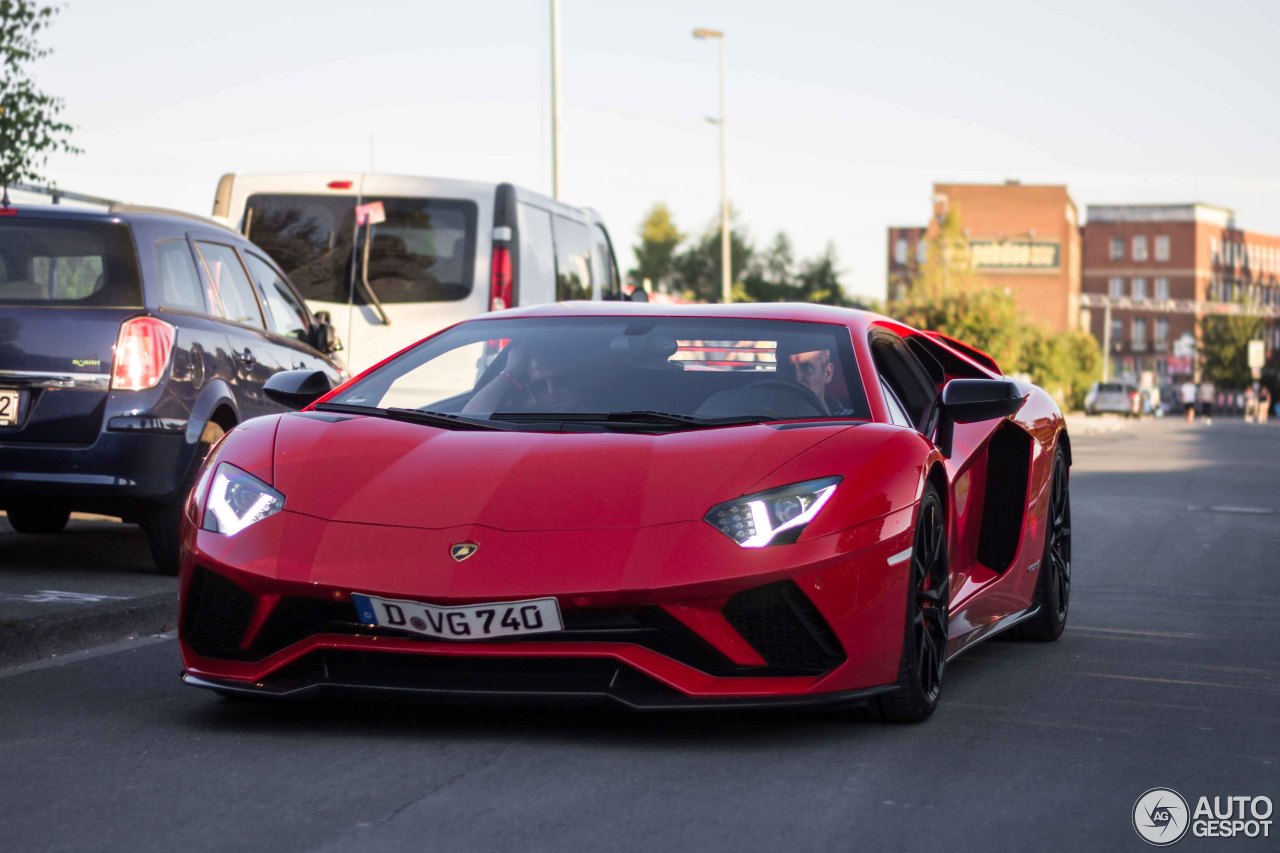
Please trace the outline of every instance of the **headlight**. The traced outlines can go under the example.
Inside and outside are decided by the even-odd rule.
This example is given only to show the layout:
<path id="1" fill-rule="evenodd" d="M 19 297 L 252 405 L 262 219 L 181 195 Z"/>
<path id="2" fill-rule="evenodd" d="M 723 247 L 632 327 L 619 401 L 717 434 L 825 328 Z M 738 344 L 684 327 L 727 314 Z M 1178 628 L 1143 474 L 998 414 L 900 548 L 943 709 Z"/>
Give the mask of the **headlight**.
<path id="1" fill-rule="evenodd" d="M 828 501 L 842 478 L 835 476 L 804 482 L 736 499 L 712 507 L 705 517 L 706 521 L 743 547 L 754 548 L 793 542 Z"/>
<path id="2" fill-rule="evenodd" d="M 228 463 L 219 463 L 214 475 L 203 517 L 202 529 L 231 536 L 236 534 L 254 523 L 280 511 L 284 504 L 284 496 L 260 480 Z"/>

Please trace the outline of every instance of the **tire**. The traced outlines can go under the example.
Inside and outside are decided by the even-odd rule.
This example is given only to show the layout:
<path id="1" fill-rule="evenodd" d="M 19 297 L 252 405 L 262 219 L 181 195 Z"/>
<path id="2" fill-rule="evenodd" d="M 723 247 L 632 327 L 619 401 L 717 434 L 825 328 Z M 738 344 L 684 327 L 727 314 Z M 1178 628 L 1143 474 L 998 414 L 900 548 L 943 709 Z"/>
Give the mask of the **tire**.
<path id="1" fill-rule="evenodd" d="M 146 533 L 150 550 L 158 572 L 167 575 L 177 575 L 180 565 L 180 543 L 181 527 L 186 499 L 211 448 L 224 433 L 224 429 L 211 421 L 206 427 L 177 493 L 171 502 L 155 506 L 148 510 L 146 519 L 141 525 Z"/>
<path id="2" fill-rule="evenodd" d="M 1050 490 L 1050 503 L 1044 552 L 1041 559 L 1033 604 L 1040 608 L 1034 615 L 1014 628 L 1014 636 L 1025 640 L 1045 642 L 1056 640 L 1064 630 L 1068 614 L 1070 583 L 1071 539 L 1071 522 L 1069 488 L 1069 471 L 1063 450 L 1059 447 L 1055 452 Z"/>
<path id="3" fill-rule="evenodd" d="M 875 699 L 869 709 L 871 717 L 894 723 L 918 723 L 930 718 L 940 698 L 942 677 L 945 666 L 949 592 L 949 572 L 947 554 L 946 519 L 937 489 L 930 483 L 926 488 L 919 507 L 911 557 L 903 645 L 896 690 Z"/>
<path id="4" fill-rule="evenodd" d="M 70 509 L 55 507 L 22 507 L 9 509 L 7 513 L 10 525 L 20 534 L 56 534 L 63 530 L 69 521 Z"/>

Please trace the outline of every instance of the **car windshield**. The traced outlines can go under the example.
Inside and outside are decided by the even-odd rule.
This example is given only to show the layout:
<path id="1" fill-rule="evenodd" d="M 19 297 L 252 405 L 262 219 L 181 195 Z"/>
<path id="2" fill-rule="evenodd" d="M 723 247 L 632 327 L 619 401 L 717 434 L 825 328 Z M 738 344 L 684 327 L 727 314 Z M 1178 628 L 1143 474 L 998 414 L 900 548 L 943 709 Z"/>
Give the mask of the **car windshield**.
<path id="1" fill-rule="evenodd" d="M 773 420 L 825 418 L 871 419 L 855 365 L 849 331 L 841 325 L 779 321 L 678 317 L 563 317 L 473 321 L 459 325 L 425 342 L 368 374 L 329 402 L 339 405 L 453 414 L 468 419 L 513 423 L 602 419 L 612 423 L 639 422 L 679 427 Z"/>

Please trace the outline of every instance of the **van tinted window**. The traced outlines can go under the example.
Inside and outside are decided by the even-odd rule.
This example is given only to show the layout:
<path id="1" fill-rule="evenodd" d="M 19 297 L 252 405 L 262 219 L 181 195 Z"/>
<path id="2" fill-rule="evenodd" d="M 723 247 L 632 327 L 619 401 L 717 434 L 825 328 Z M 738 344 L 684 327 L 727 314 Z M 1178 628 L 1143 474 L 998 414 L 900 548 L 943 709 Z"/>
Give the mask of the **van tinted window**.
<path id="1" fill-rule="evenodd" d="M 377 299 L 388 304 L 466 299 L 473 287 L 478 212 L 474 202 L 416 198 L 363 198 L 362 203 L 382 202 L 387 221 L 355 231 L 354 197 L 286 195 L 256 195 L 249 197 L 244 222 L 245 234 L 278 263 L 307 300 L 346 303 L 350 295 L 353 257 L 363 264 L 364 242 L 371 232 L 367 277 Z"/>
<path id="2" fill-rule="evenodd" d="M 0 225 L 0 302 L 11 303 L 93 306 L 141 307 L 143 300 L 137 262 L 128 227 L 117 223 L 98 222 L 6 219 Z"/>
<path id="3" fill-rule="evenodd" d="M 592 298 L 592 241 L 590 231 L 586 225 L 560 216 L 552 216 L 556 254 L 557 280 L 556 297 L 558 301 L 571 300 L 588 300 Z"/>
<path id="4" fill-rule="evenodd" d="M 599 225 L 595 225 L 592 230 L 595 238 L 595 249 L 593 254 L 594 274 L 599 286 L 602 297 L 606 299 L 621 299 L 621 282 L 613 262 L 612 249 L 606 234 Z"/>

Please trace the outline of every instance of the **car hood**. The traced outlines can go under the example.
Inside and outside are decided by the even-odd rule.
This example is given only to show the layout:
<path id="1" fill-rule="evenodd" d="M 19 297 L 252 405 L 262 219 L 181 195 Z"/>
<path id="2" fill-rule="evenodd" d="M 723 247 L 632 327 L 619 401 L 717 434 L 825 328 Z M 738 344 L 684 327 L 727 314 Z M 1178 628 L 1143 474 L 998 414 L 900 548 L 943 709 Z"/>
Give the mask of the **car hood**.
<path id="1" fill-rule="evenodd" d="M 449 430 L 373 417 L 304 413 L 281 417 L 275 443 L 274 484 L 285 496 L 285 510 L 335 521 L 436 529 L 472 524 L 513 531 L 622 528 L 652 526 L 701 518 L 714 504 L 739 496 L 791 459 L 849 427 L 848 423 L 784 428 L 756 425 L 659 434 L 486 431 Z"/>

